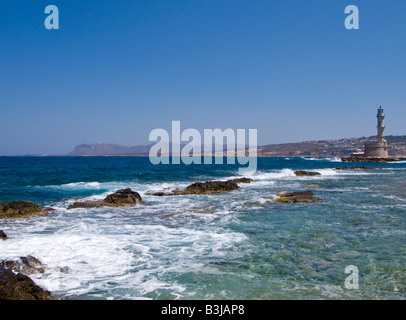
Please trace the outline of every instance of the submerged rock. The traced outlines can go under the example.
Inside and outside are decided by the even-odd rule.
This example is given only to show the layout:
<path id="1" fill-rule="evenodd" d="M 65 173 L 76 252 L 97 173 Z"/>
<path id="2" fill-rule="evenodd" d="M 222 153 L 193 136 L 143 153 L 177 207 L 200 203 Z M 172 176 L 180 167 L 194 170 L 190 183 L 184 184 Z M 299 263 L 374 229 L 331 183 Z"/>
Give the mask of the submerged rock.
<path id="1" fill-rule="evenodd" d="M 161 196 L 169 196 L 182 195 L 184 191 L 182 189 L 176 188 L 170 192 L 158 191 L 156 192 L 148 191 L 145 193 L 146 195 Z"/>
<path id="2" fill-rule="evenodd" d="M 318 172 L 314 172 L 308 171 L 298 170 L 294 172 L 296 176 L 315 176 L 322 175 Z"/>
<path id="3" fill-rule="evenodd" d="M 237 178 L 228 180 L 226 181 L 237 183 L 237 184 L 240 183 L 249 183 L 253 182 L 253 179 L 244 177 L 242 178 Z"/>
<path id="4" fill-rule="evenodd" d="M 0 300 L 54 300 L 50 292 L 43 289 L 36 285 L 32 279 L 27 276 L 20 273 L 15 274 L 15 273 L 8 269 L 0 267 Z"/>
<path id="5" fill-rule="evenodd" d="M 76 202 L 69 206 L 68 209 L 79 208 L 85 208 L 110 207 L 121 207 L 123 206 L 128 207 L 143 203 L 143 201 L 139 193 L 131 190 L 130 187 L 126 189 L 122 189 L 118 190 L 114 193 L 107 196 L 104 200 L 96 202 Z"/>
<path id="6" fill-rule="evenodd" d="M 28 217 L 35 216 L 46 215 L 49 213 L 43 209 L 42 209 L 40 205 L 26 200 L 19 200 L 21 201 L 4 202 L 0 202 L 0 219 L 8 219 Z"/>
<path id="7" fill-rule="evenodd" d="M 195 212 L 198 213 L 213 214 L 217 212 L 213 210 L 212 210 L 200 210 L 198 211 Z"/>
<path id="8" fill-rule="evenodd" d="M 278 198 L 274 201 L 289 203 L 307 203 L 318 202 L 322 202 L 322 199 L 321 199 L 314 197 L 314 195 L 313 191 L 303 191 L 301 192 L 293 192 L 284 194 L 280 194 Z"/>

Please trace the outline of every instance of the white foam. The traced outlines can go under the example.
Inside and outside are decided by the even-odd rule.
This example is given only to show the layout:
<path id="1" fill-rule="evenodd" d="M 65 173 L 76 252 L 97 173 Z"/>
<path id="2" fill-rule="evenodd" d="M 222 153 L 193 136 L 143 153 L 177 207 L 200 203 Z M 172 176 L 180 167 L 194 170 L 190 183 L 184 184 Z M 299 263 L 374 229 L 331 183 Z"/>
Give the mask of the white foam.
<path id="1" fill-rule="evenodd" d="M 259 171 L 255 174 L 251 176 L 250 177 L 254 180 L 271 180 L 288 178 L 295 177 L 295 174 L 293 170 L 289 169 L 283 169 L 281 170 L 276 170 L 271 172 L 267 172 Z"/>
<path id="2" fill-rule="evenodd" d="M 390 195 L 386 196 L 382 196 L 385 198 L 392 200 L 400 201 L 405 202 L 406 200 L 405 198 L 402 198 L 395 195 Z"/>
<path id="3" fill-rule="evenodd" d="M 303 160 L 317 161 L 321 161 L 338 162 L 342 162 L 341 158 L 337 157 L 322 157 L 318 158 L 314 157 L 302 157 Z"/>
<path id="4" fill-rule="evenodd" d="M 57 185 L 37 186 L 34 187 L 39 188 L 59 189 L 66 190 L 74 190 L 93 189 L 100 189 L 101 186 L 99 182 L 74 182 L 76 183 L 72 183 Z"/>
<path id="5" fill-rule="evenodd" d="M 122 224 L 112 216 L 109 224 L 101 223 L 94 215 L 73 219 L 66 216 L 63 220 L 50 217 L 46 220 L 32 220 L 30 224 L 8 232 L 9 240 L 0 242 L 0 250 L 3 259 L 15 259 L 21 256 L 31 255 L 42 261 L 48 268 L 44 274 L 34 274 L 30 276 L 36 283 L 56 294 L 69 295 L 80 295 L 95 291 L 107 291 L 112 289 L 111 283 L 116 283 L 119 290 L 126 291 L 126 298 L 140 298 L 149 293 L 162 289 L 170 289 L 171 293 L 180 296 L 186 288 L 173 281 L 166 280 L 165 274 L 174 272 L 179 273 L 193 272 L 220 273 L 217 269 L 210 267 L 206 262 L 213 259 L 239 256 L 238 250 L 232 250 L 247 238 L 244 235 L 221 228 L 206 228 L 199 230 L 183 227 L 168 227 L 161 225 Z M 65 274 L 58 268 L 69 268 Z M 116 298 L 123 298 L 121 292 Z"/>
<path id="6" fill-rule="evenodd" d="M 311 171 L 320 173 L 323 176 L 334 176 L 338 175 L 338 174 L 337 170 L 327 168 L 325 169 L 319 169 L 309 170 Z M 313 176 L 316 177 L 318 176 Z"/>

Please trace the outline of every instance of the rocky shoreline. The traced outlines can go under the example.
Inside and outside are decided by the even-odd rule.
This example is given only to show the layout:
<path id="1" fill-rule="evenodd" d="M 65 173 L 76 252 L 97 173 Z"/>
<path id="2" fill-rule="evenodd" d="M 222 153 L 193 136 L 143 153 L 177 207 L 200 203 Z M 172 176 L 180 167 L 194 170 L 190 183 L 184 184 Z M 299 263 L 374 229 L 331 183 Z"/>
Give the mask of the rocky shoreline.
<path id="1" fill-rule="evenodd" d="M 56 300 L 49 291 L 43 289 L 34 283 L 32 279 L 25 275 L 21 273 L 14 273 L 12 270 L 0 267 L 0 300 Z"/>

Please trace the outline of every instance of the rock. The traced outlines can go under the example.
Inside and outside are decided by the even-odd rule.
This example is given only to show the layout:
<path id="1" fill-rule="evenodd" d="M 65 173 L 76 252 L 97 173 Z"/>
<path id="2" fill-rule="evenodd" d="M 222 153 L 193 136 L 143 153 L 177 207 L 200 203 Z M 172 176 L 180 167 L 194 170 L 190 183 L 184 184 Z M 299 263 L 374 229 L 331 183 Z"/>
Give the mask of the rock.
<path id="1" fill-rule="evenodd" d="M 231 182 L 233 182 L 238 184 L 239 183 L 249 183 L 253 182 L 253 179 L 249 178 L 242 177 L 244 178 L 237 178 L 229 180 L 226 181 Z"/>
<path id="2" fill-rule="evenodd" d="M 212 214 L 216 213 L 216 211 L 210 210 L 198 210 L 200 211 L 196 211 L 196 213 L 201 213 Z"/>
<path id="3" fill-rule="evenodd" d="M 148 191 L 144 194 L 148 195 L 159 196 L 169 196 L 182 195 L 184 191 L 181 189 L 177 188 L 170 192 L 157 191 L 159 192 L 156 192 Z"/>
<path id="4" fill-rule="evenodd" d="M 171 194 L 167 192 L 157 191 L 159 192 L 154 192 L 149 190 L 150 191 L 148 191 L 144 194 L 148 195 L 159 196 L 170 196 Z"/>
<path id="5" fill-rule="evenodd" d="M 97 202 L 75 202 L 66 209 L 84 208 L 93 208 L 102 207 L 101 202 L 101 201 Z"/>
<path id="6" fill-rule="evenodd" d="M 294 172 L 296 176 L 315 176 L 322 175 L 318 172 L 314 172 L 299 170 L 298 170 Z"/>
<path id="7" fill-rule="evenodd" d="M 21 201 L 4 202 L 0 202 L 0 219 L 8 219 L 28 217 L 35 216 L 47 215 L 48 213 L 42 209 L 40 205 L 26 200 L 19 200 Z"/>
<path id="8" fill-rule="evenodd" d="M 280 194 L 278 198 L 274 201 L 289 203 L 307 203 L 318 202 L 322 202 L 322 199 L 319 199 L 314 197 L 314 193 L 311 191 L 304 191 L 302 192 L 295 192 L 283 194 Z"/>
<path id="9" fill-rule="evenodd" d="M 3 230 L 0 230 L 0 239 L 4 240 L 8 239 L 7 235 L 5 234 Z"/>
<path id="10" fill-rule="evenodd" d="M 11 270 L 0 267 L 0 300 L 54 300 L 49 291 L 44 290 L 34 283 L 32 279 L 27 276 L 20 273 L 15 274 Z"/>
<path id="11" fill-rule="evenodd" d="M 102 201 L 102 205 L 105 206 L 119 207 L 120 206 L 135 206 L 135 205 L 143 203 L 143 201 L 141 197 L 138 192 L 133 191 L 129 188 L 125 189 L 122 189 L 117 191 L 113 194 L 109 195 Z"/>
<path id="12" fill-rule="evenodd" d="M 149 192 L 145 193 L 148 195 L 159 196 L 174 196 L 179 195 L 202 194 L 215 194 L 219 193 L 230 192 L 240 188 L 234 180 L 241 180 L 240 183 L 249 183 L 248 180 L 253 180 L 248 178 L 239 178 L 235 179 L 226 181 L 215 181 L 197 182 L 190 185 L 183 190 L 178 188 L 170 192 L 159 191 L 157 192 Z"/>
<path id="13" fill-rule="evenodd" d="M 17 272 L 24 273 L 22 274 L 29 275 L 35 273 L 44 273 L 45 271 L 46 265 L 44 265 L 41 261 L 34 257 L 30 255 L 26 256 L 28 257 L 22 257 L 21 256 L 19 260 L 8 260 L 0 261 L 0 267 L 1 267 L 12 270 L 12 271 Z"/>
<path id="14" fill-rule="evenodd" d="M 138 192 L 133 191 L 129 188 L 123 189 L 118 190 L 114 193 L 107 196 L 104 200 L 96 202 L 76 202 L 69 206 L 68 209 L 79 208 L 88 208 L 107 207 L 105 206 L 112 207 L 120 207 L 124 206 L 128 207 L 143 203 L 142 199 Z"/>
<path id="15" fill-rule="evenodd" d="M 238 189 L 239 189 L 239 187 L 235 182 L 229 181 L 223 182 L 225 181 L 208 181 L 203 183 L 199 182 L 193 184 L 188 186 L 184 191 L 183 194 L 187 195 L 190 194 L 214 194 L 234 191 Z"/>

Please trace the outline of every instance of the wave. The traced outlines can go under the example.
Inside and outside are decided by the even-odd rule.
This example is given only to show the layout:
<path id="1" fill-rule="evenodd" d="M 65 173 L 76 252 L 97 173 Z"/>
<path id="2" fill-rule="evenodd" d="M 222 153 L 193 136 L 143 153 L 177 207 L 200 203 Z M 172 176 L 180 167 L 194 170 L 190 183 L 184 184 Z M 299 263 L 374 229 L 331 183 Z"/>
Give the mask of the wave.
<path id="1" fill-rule="evenodd" d="M 54 189 L 72 191 L 83 190 L 96 189 L 100 189 L 102 185 L 98 182 L 73 182 L 75 183 L 71 183 L 56 185 L 34 186 L 34 188 L 43 189 Z"/>
<path id="2" fill-rule="evenodd" d="M 82 295 L 86 298 L 90 292 L 100 292 L 100 297 L 108 299 L 144 299 L 152 294 L 156 295 L 163 290 L 167 290 L 179 298 L 189 294 L 184 286 L 177 283 L 176 279 L 169 280 L 167 275 L 174 273 L 204 272 L 206 274 L 222 274 L 219 269 L 210 265 L 210 261 L 221 259 L 234 259 L 242 255 L 235 248 L 248 239 L 244 234 L 221 228 L 203 228 L 199 230 L 183 227 L 170 227 L 161 225 L 135 224 L 128 224 L 121 220 L 115 220 L 108 224 L 103 223 L 84 223 L 80 219 L 70 219 L 69 229 L 64 226 L 68 222 L 54 219 L 36 226 L 36 233 L 29 229 L 15 237 L 2 244 L 2 258 L 12 259 L 28 255 L 33 255 L 47 265 L 45 273 L 34 274 L 30 276 L 36 283 L 54 293 L 65 297 Z M 51 234 L 40 232 L 51 227 L 60 230 Z M 109 296 L 103 296 L 107 291 Z M 96 222 L 96 217 L 91 217 Z"/>
<path id="3" fill-rule="evenodd" d="M 313 172 L 317 172 L 321 174 L 321 176 L 305 176 L 301 177 L 296 175 L 294 170 L 287 168 L 283 169 L 270 172 L 263 172 L 259 171 L 255 174 L 249 177 L 255 180 L 269 180 L 292 179 L 316 179 L 325 176 L 335 176 L 339 174 L 336 170 L 328 168 L 326 169 L 311 169 L 306 171 Z"/>
<path id="4" fill-rule="evenodd" d="M 72 183 L 64 184 L 57 186 L 53 186 L 55 187 L 63 189 L 76 189 L 74 190 L 83 189 L 100 189 L 100 187 L 101 187 L 99 182 L 75 182 L 77 183 Z"/>
<path id="5" fill-rule="evenodd" d="M 317 161 L 321 161 L 338 162 L 342 162 L 341 158 L 337 157 L 302 157 L 303 160 Z"/>
<path id="6" fill-rule="evenodd" d="M 293 177 L 297 177 L 292 169 L 285 168 L 287 169 L 278 170 L 271 172 L 265 172 L 259 171 L 251 176 L 249 177 L 255 180 L 271 180 L 288 178 Z"/>

